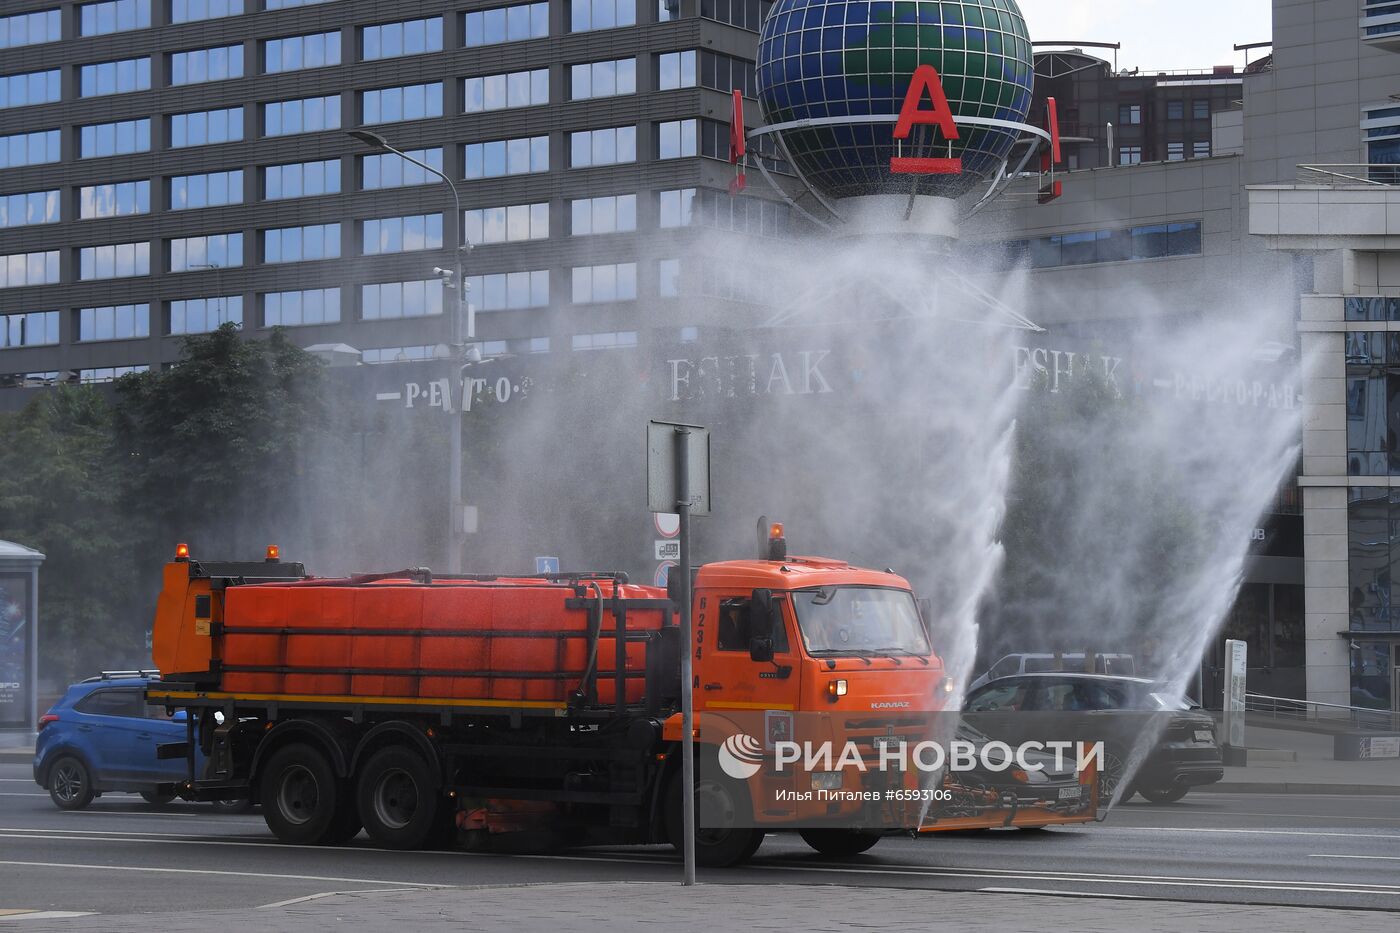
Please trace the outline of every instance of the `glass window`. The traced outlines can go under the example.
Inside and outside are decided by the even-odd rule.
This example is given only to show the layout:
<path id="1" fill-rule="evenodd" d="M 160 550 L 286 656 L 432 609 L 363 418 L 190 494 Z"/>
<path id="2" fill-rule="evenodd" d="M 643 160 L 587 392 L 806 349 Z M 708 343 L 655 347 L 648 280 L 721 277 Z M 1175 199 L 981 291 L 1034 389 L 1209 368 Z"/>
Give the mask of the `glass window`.
<path id="1" fill-rule="evenodd" d="M 264 44 L 264 72 L 271 74 L 341 64 L 340 31 L 319 33 L 266 40 Z"/>
<path id="2" fill-rule="evenodd" d="M 0 48 L 9 48 L 60 41 L 62 37 L 60 10 L 54 9 L 0 17 Z"/>
<path id="3" fill-rule="evenodd" d="M 468 276 L 469 294 L 477 310 L 486 312 L 547 306 L 549 302 L 549 274 L 546 269 L 524 272 L 498 273 L 484 275 Z"/>
<path id="4" fill-rule="evenodd" d="M 469 143 L 464 146 L 465 178 L 474 179 L 543 172 L 549 171 L 548 136 L 533 137 L 480 143 Z"/>
<path id="5" fill-rule="evenodd" d="M 709 51 L 702 51 L 700 57 L 700 85 L 728 93 L 738 88 L 745 97 L 757 98 L 756 66 L 753 61 L 729 56 Z"/>
<path id="6" fill-rule="evenodd" d="M 657 22 L 665 22 L 679 19 L 681 15 L 680 4 L 680 0 L 657 0 Z"/>
<path id="7" fill-rule="evenodd" d="M 627 126 L 574 132 L 570 134 L 570 167 L 576 168 L 636 162 L 636 127 Z"/>
<path id="8" fill-rule="evenodd" d="M 438 177 L 393 153 L 361 156 L 362 178 L 362 189 L 367 190 L 424 184 L 439 181 Z M 428 149 L 405 150 L 405 154 L 442 172 L 443 150 L 439 147 Z"/>
<path id="9" fill-rule="evenodd" d="M 689 157 L 697 155 L 697 129 L 696 120 L 692 119 L 662 122 L 658 124 L 658 158 L 663 159 Z"/>
<path id="10" fill-rule="evenodd" d="M 150 180 L 145 180 L 132 181 L 79 187 L 79 218 L 86 219 L 145 214 L 150 212 Z"/>
<path id="11" fill-rule="evenodd" d="M 1193 141 L 1192 158 L 1208 158 L 1211 154 L 1211 140 L 1199 140 L 1194 142 Z"/>
<path id="12" fill-rule="evenodd" d="M 80 158 L 99 157 L 150 151 L 150 118 L 142 118 L 134 120 L 84 126 L 79 129 Z"/>
<path id="13" fill-rule="evenodd" d="M 174 300 L 169 303 L 170 315 L 168 333 L 174 335 L 202 333 L 213 331 L 226 322 L 232 322 L 241 326 L 243 322 L 243 300 L 241 295 Z"/>
<path id="14" fill-rule="evenodd" d="M 362 122 L 367 125 L 391 122 L 442 117 L 442 82 L 436 82 L 366 91 L 362 95 Z"/>
<path id="15" fill-rule="evenodd" d="M 581 32 L 635 25 L 637 0 L 570 0 L 570 32 Z"/>
<path id="16" fill-rule="evenodd" d="M 696 54 L 694 50 L 663 53 L 657 56 L 658 66 L 658 89 L 663 90 L 697 86 L 696 63 Z"/>
<path id="17" fill-rule="evenodd" d="M 149 242 L 137 242 L 79 248 L 79 280 L 106 279 L 149 275 Z"/>
<path id="18" fill-rule="evenodd" d="M 265 0 L 265 9 L 269 10 L 273 10 L 306 6 L 328 2 L 328 0 Z"/>
<path id="19" fill-rule="evenodd" d="M 124 689 L 104 689 L 94 691 L 75 704 L 75 709 L 88 714 L 115 716 L 134 718 L 144 718 L 145 710 L 140 690 Z"/>
<path id="20" fill-rule="evenodd" d="M 54 250 L 50 251 L 12 254 L 0 256 L 0 288 L 59 283 L 59 252 Z"/>
<path id="21" fill-rule="evenodd" d="M 362 225 L 362 249 L 364 255 L 371 255 L 443 248 L 443 236 L 442 214 L 424 214 L 365 220 Z"/>
<path id="22" fill-rule="evenodd" d="M 341 106 L 339 94 L 268 103 L 264 105 L 264 133 L 268 137 L 339 129 L 341 124 Z"/>
<path id="23" fill-rule="evenodd" d="M 244 263 L 243 236 L 241 232 L 205 235 L 169 240 L 170 272 L 198 271 L 219 268 L 241 267 Z"/>
<path id="24" fill-rule="evenodd" d="M 696 192 L 695 188 L 680 189 L 659 192 L 659 227 L 670 228 L 688 226 L 692 220 L 692 209 Z"/>
<path id="25" fill-rule="evenodd" d="M 10 108 L 55 102 L 61 100 L 60 73 L 58 69 L 0 76 L 0 108 Z"/>
<path id="26" fill-rule="evenodd" d="M 341 289 L 336 287 L 318 289 L 298 290 L 269 293 L 263 295 L 263 308 L 264 326 L 302 326 L 338 322 L 341 318 Z"/>
<path id="27" fill-rule="evenodd" d="M 80 66 L 80 97 L 92 97 L 146 90 L 151 89 L 151 58 L 143 57 Z"/>
<path id="28" fill-rule="evenodd" d="M 443 17 L 434 17 L 363 27 L 361 31 L 362 57 L 364 61 L 441 51 L 443 47 Z"/>
<path id="29" fill-rule="evenodd" d="M 607 332 L 573 335 L 571 339 L 571 350 L 578 351 L 635 347 L 637 343 L 637 333 L 633 331 Z"/>
<path id="30" fill-rule="evenodd" d="M 413 346 L 375 348 L 363 350 L 361 356 L 361 361 L 366 364 L 375 364 L 428 361 L 435 358 L 436 346 L 432 345 L 417 345 Z M 484 348 L 483 355 L 489 355 Z"/>
<path id="31" fill-rule="evenodd" d="M 149 303 L 83 308 L 78 311 L 78 341 L 102 341 L 140 338 L 149 336 Z"/>
<path id="32" fill-rule="evenodd" d="M 676 297 L 679 293 L 680 259 L 663 259 L 658 261 L 658 294 L 662 297 Z"/>
<path id="33" fill-rule="evenodd" d="M 59 343 L 59 312 L 55 310 L 23 313 L 15 313 L 0 315 L 0 348 L 13 348 L 29 346 L 55 345 Z M 0 279 L 0 287 L 4 284 Z"/>
<path id="34" fill-rule="evenodd" d="M 759 31 L 768 3 L 764 0 L 700 0 L 700 16 L 711 19 L 755 32 Z"/>
<path id="35" fill-rule="evenodd" d="M 181 210 L 243 203 L 243 170 L 233 170 L 221 172 L 171 177 L 170 182 L 170 210 Z"/>
<path id="36" fill-rule="evenodd" d="M 1182 141 L 1169 141 L 1167 145 L 1167 161 L 1179 161 L 1185 159 L 1185 143 Z"/>
<path id="37" fill-rule="evenodd" d="M 442 315 L 444 305 L 444 286 L 442 281 L 437 279 L 367 284 L 361 287 L 361 318 L 366 320 L 391 319 Z"/>
<path id="38" fill-rule="evenodd" d="M 171 22 L 175 24 L 219 18 L 242 14 L 244 10 L 244 0 L 171 0 Z"/>
<path id="39" fill-rule="evenodd" d="M 0 137 L 0 168 L 9 168 L 31 165 L 53 163 L 59 161 L 60 153 L 60 137 L 58 129 L 10 135 Z"/>
<path id="40" fill-rule="evenodd" d="M 240 43 L 232 45 L 179 52 L 171 54 L 171 84 L 177 86 L 242 77 L 244 73 L 243 47 Z"/>
<path id="41" fill-rule="evenodd" d="M 463 84 L 464 112 L 479 112 L 548 104 L 548 69 L 531 70 L 503 74 L 466 78 Z"/>
<path id="42" fill-rule="evenodd" d="M 636 298 L 636 263 L 620 263 L 580 267 L 574 267 L 572 271 L 572 301 L 576 304 L 630 300 Z"/>
<path id="43" fill-rule="evenodd" d="M 151 26 L 150 0 L 105 0 L 105 2 L 90 3 L 79 6 L 79 35 L 86 37 L 147 28 Z"/>
<path id="44" fill-rule="evenodd" d="M 548 2 L 539 2 L 463 13 L 464 46 L 472 47 L 544 37 L 548 36 Z"/>
<path id="45" fill-rule="evenodd" d="M 1209 99 L 1202 99 L 1192 101 L 1193 111 L 1193 119 L 1209 119 L 1211 115 L 1211 107 Z"/>
<path id="46" fill-rule="evenodd" d="M 549 237 L 549 206 L 547 202 L 475 209 L 464 212 L 464 234 L 468 242 L 477 245 L 544 239 Z"/>
<path id="47" fill-rule="evenodd" d="M 1166 115 L 1168 120 L 1180 120 L 1184 118 L 1184 106 L 1185 102 L 1181 100 L 1169 100 L 1166 105 Z"/>
<path id="48" fill-rule="evenodd" d="M 576 236 L 636 231 L 636 194 L 625 194 L 573 200 L 571 204 L 571 234 Z"/>
<path id="49" fill-rule="evenodd" d="M 149 365 L 140 365 L 90 368 L 79 369 L 79 383 L 86 384 L 108 383 L 129 374 L 149 372 Z"/>
<path id="50" fill-rule="evenodd" d="M 263 169 L 264 188 L 263 195 L 264 200 L 276 200 L 333 194 L 341 192 L 340 169 L 340 159 L 330 159 L 268 166 Z"/>
<path id="51" fill-rule="evenodd" d="M 633 94 L 636 90 L 636 58 L 620 59 L 572 65 L 570 69 L 570 99 L 575 100 Z"/>
<path id="52" fill-rule="evenodd" d="M 1142 123 L 1142 108 L 1140 104 L 1124 104 L 1119 106 L 1119 119 L 1120 125 L 1133 125 Z"/>
<path id="53" fill-rule="evenodd" d="M 327 224 L 268 229 L 263 231 L 263 263 L 273 263 L 309 261 L 339 258 L 341 254 L 341 230 L 339 222 Z"/>
<path id="54" fill-rule="evenodd" d="M 40 224 L 55 223 L 60 220 L 60 190 L 51 190 L 5 195 L 0 195 L 0 228 L 16 227 Z"/>
<path id="55" fill-rule="evenodd" d="M 171 115 L 171 148 L 179 148 L 239 141 L 243 139 L 243 107 Z"/>

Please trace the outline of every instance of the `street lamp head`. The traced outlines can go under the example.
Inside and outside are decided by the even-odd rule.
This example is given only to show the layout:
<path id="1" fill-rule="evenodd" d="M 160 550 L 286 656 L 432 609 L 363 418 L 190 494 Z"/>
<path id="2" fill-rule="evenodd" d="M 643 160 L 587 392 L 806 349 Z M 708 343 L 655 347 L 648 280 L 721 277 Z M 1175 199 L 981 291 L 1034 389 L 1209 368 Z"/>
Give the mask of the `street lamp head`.
<path id="1" fill-rule="evenodd" d="M 363 142 L 375 150 L 386 151 L 390 148 L 388 142 L 382 135 L 366 130 L 353 130 L 346 132 L 349 136 Z"/>

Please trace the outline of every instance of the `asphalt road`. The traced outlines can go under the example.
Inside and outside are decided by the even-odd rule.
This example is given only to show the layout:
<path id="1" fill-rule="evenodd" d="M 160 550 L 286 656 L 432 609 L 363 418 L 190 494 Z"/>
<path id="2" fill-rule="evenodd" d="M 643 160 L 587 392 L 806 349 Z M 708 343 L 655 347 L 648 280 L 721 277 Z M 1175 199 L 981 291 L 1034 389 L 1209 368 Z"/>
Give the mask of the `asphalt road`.
<path id="1" fill-rule="evenodd" d="M 1219 902 L 1400 910 L 1400 797 L 1193 793 L 1179 804 L 1162 807 L 1133 802 L 1116 808 L 1104 823 L 1036 832 L 999 831 L 884 840 L 866 855 L 840 860 L 821 860 L 795 836 L 770 836 L 750 866 L 700 875 L 733 883 L 808 883 L 927 889 L 1052 893 Z M 204 806 L 179 802 L 155 809 L 134 795 L 109 794 L 78 814 L 59 811 L 33 782 L 27 765 L 0 764 L 0 921 L 10 909 L 128 914 L 204 908 L 257 907 L 325 892 L 444 886 L 554 882 L 679 880 L 680 866 L 670 848 L 590 849 L 545 855 L 444 852 L 403 853 L 373 849 L 363 836 L 346 848 L 304 848 L 277 844 L 258 815 L 219 815 Z"/>

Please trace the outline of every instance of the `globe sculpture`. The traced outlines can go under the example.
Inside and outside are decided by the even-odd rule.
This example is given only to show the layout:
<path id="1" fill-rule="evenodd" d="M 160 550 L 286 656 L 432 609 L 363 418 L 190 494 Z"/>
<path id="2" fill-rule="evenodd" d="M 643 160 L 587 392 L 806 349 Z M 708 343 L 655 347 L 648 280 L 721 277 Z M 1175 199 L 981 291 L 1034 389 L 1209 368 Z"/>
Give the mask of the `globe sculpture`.
<path id="1" fill-rule="evenodd" d="M 781 137 L 782 153 L 817 191 L 834 198 L 907 193 L 954 198 L 1001 174 L 1015 142 L 1023 135 L 1032 100 L 1033 70 L 1032 48 L 1024 18 L 1014 0 L 777 0 L 762 27 L 758 57 L 758 96 L 767 130 Z M 917 126 L 909 139 L 897 145 L 892 133 L 916 68 L 925 64 L 935 67 L 958 127 L 958 139 L 946 140 L 930 126 Z M 889 163 L 896 154 L 961 158 L 959 174 L 918 175 L 892 174 Z"/>

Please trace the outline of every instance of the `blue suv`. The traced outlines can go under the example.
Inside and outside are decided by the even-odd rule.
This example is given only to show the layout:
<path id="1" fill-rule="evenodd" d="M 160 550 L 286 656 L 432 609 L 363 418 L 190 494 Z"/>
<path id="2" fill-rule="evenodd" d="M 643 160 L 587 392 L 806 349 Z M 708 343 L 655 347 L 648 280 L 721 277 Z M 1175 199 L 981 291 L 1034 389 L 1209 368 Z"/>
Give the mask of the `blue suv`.
<path id="1" fill-rule="evenodd" d="M 161 805 L 175 798 L 173 784 L 186 778 L 185 758 L 158 760 L 156 746 L 186 740 L 185 711 L 168 718 L 163 707 L 145 703 L 145 687 L 155 676 L 153 672 L 119 672 L 89 679 L 69 687 L 66 693 L 40 720 L 33 769 L 35 782 L 47 789 L 56 806 L 66 810 L 81 810 L 103 792 L 136 792 L 151 804 Z"/>

